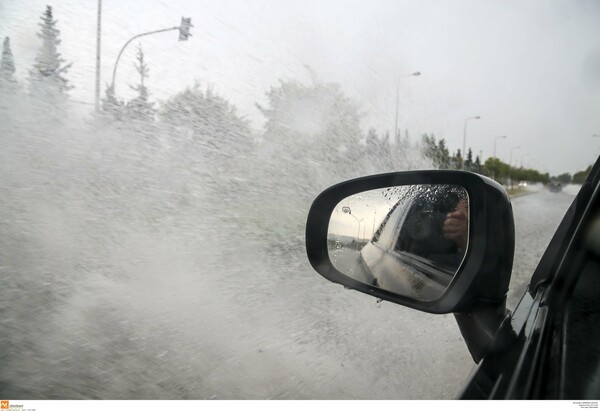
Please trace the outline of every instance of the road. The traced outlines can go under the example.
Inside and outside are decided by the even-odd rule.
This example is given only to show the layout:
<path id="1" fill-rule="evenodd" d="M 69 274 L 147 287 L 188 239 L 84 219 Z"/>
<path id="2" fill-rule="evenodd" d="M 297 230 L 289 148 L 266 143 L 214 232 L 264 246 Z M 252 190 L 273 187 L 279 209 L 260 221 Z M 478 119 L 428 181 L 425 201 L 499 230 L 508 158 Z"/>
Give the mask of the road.
<path id="1" fill-rule="evenodd" d="M 213 229 L 209 242 L 200 235 L 216 225 L 211 219 L 197 219 L 189 237 L 173 231 L 154 234 L 138 227 L 129 232 L 119 224 L 121 240 L 106 244 L 106 258 L 95 261 L 97 241 L 89 251 L 84 243 L 70 244 L 53 223 L 55 214 L 46 217 L 36 209 L 31 213 L 53 229 L 41 229 L 38 242 L 48 248 L 47 255 L 35 249 L 21 257 L 23 247 L 12 249 L 4 266 L 6 291 L 2 312 L 0 395 L 5 398 L 48 399 L 58 398 L 169 399 L 451 399 L 457 395 L 474 365 L 452 315 L 430 315 L 376 299 L 331 283 L 319 276 L 308 264 L 303 244 L 299 240 L 274 246 L 270 236 L 261 241 L 253 237 L 239 238 L 239 226 L 223 226 L 221 240 Z M 532 194 L 513 199 L 517 243 L 510 297 L 511 305 L 526 283 L 574 195 L 576 187 L 568 187 L 561 193 L 549 193 L 538 187 L 531 187 Z M 87 238 L 90 231 L 84 231 L 78 238 Z M 17 238 L 5 245 L 20 244 Z M 117 228 L 107 226 L 113 236 Z"/>
<path id="2" fill-rule="evenodd" d="M 559 224 L 578 191 L 580 187 L 579 185 L 568 185 L 562 192 L 552 193 L 540 185 L 528 186 L 528 194 L 512 199 L 515 222 L 515 254 L 508 298 L 508 308 L 514 307 L 522 293 Z"/>

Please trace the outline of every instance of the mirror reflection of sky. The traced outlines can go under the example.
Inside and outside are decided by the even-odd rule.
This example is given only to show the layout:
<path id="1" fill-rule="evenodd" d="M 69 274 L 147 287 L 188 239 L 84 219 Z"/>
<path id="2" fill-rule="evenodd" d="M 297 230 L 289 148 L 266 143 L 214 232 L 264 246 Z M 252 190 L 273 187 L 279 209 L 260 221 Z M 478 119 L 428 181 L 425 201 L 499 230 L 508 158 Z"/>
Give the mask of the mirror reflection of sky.
<path id="1" fill-rule="evenodd" d="M 337 204 L 332 213 L 329 225 L 328 234 L 334 236 L 345 236 L 362 239 L 370 240 L 382 221 L 396 203 L 410 192 L 412 186 L 406 186 L 402 187 L 389 187 L 363 192 L 347 197 Z M 351 214 L 343 211 L 345 207 L 349 207 Z"/>
<path id="2" fill-rule="evenodd" d="M 328 228 L 328 236 L 333 237 L 349 237 L 361 240 L 370 240 L 379 227 L 384 218 L 399 201 L 406 201 L 410 198 L 421 195 L 436 197 L 440 195 L 439 188 L 451 188 L 458 189 L 465 194 L 463 187 L 447 185 L 409 185 L 405 186 L 392 186 L 358 193 L 344 199 L 337 204 L 332 213 Z"/>

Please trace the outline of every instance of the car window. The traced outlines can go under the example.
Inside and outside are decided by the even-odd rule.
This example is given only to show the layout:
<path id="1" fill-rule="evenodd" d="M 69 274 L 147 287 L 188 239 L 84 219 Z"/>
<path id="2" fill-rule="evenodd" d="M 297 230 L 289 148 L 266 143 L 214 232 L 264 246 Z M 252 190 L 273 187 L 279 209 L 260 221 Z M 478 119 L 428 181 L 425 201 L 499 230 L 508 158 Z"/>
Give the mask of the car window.
<path id="1" fill-rule="evenodd" d="M 383 221 L 375 236 L 373 241 L 377 243 L 386 249 L 392 249 L 397 240 L 399 228 L 406 210 L 402 205 L 406 202 L 401 200 L 395 205 Z"/>
<path id="2" fill-rule="evenodd" d="M 516 250 L 508 306 L 517 302 L 562 216 L 581 186 L 598 151 L 598 47 L 600 10 L 595 2 L 503 2 L 260 0 L 155 1 L 1 0 L 0 5 L 0 290 L 0 392 L 3 398 L 76 399 L 454 399 L 473 365 L 452 316 L 431 316 L 361 297 L 321 280 L 307 263 L 304 238 L 307 213 L 315 197 L 325 188 L 345 180 L 370 174 L 427 169 L 479 172 L 502 185 L 511 197 L 516 223 Z M 435 261 L 429 253 L 404 246 L 398 224 L 406 217 L 398 206 L 382 224 L 384 211 L 373 208 L 362 222 L 345 214 L 348 232 L 394 250 Z"/>

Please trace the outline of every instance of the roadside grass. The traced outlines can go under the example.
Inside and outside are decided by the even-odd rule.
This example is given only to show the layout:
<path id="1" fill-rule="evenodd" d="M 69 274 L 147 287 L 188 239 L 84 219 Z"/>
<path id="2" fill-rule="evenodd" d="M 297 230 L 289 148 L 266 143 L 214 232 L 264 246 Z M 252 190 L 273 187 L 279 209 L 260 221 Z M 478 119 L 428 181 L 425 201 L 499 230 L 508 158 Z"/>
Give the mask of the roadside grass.
<path id="1" fill-rule="evenodd" d="M 512 188 L 508 188 L 506 189 L 508 194 L 511 198 L 519 196 L 524 194 L 528 191 L 522 187 L 514 187 Z"/>

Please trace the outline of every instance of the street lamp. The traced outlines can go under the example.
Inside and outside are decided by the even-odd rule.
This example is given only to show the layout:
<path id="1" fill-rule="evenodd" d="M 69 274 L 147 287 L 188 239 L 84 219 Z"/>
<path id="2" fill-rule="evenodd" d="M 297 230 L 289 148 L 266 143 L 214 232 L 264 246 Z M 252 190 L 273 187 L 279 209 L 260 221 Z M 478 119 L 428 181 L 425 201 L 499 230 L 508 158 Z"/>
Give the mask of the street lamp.
<path id="1" fill-rule="evenodd" d="M 528 153 L 524 153 L 521 157 L 521 163 L 520 167 L 523 168 L 523 162 L 524 158 L 528 157 L 529 155 Z"/>
<path id="2" fill-rule="evenodd" d="M 366 221 L 363 225 L 363 241 L 366 237 Z M 359 220 L 362 221 L 364 221 L 364 219 Z"/>
<path id="3" fill-rule="evenodd" d="M 182 17 L 180 26 L 163 29 L 142 33 L 134 36 L 126 42 L 120 51 L 117 57 L 113 70 L 112 80 L 110 88 L 114 96 L 115 93 L 115 84 L 116 72 L 119 61 L 122 54 L 125 49 L 133 40 L 143 36 L 146 36 L 163 32 L 175 30 L 179 30 L 179 41 L 185 41 L 191 36 L 190 32 L 190 28 L 193 27 L 191 23 L 191 18 Z"/>
<path id="4" fill-rule="evenodd" d="M 357 238 L 355 244 L 356 248 L 358 247 L 358 243 L 360 236 L 360 221 L 358 218 L 351 214 L 351 210 L 350 207 L 346 206 L 345 206 L 341 208 L 343 212 L 348 214 L 357 220 L 358 226 Z"/>
<path id="5" fill-rule="evenodd" d="M 96 63 L 95 86 L 95 111 L 99 113 L 100 105 L 100 78 L 101 56 L 101 20 L 102 4 L 102 0 L 98 0 L 97 15 L 97 20 L 96 57 Z"/>
<path id="6" fill-rule="evenodd" d="M 499 136 L 494 139 L 494 153 L 493 151 L 494 155 L 493 155 L 495 159 L 496 157 L 496 144 L 498 139 L 506 139 L 506 136 Z"/>
<path id="7" fill-rule="evenodd" d="M 367 205 L 365 206 L 369 208 L 372 207 L 374 208 L 373 226 L 372 233 L 372 237 L 374 237 L 375 226 L 376 218 L 376 212 L 377 214 L 376 206 L 372 205 L 365 204 Z"/>
<path id="8" fill-rule="evenodd" d="M 509 164 L 509 170 L 510 184 L 511 188 L 513 187 L 512 168 L 512 161 L 513 151 L 522 147 L 518 146 L 514 146 L 516 147 L 512 147 L 510 151 Z"/>
<path id="9" fill-rule="evenodd" d="M 399 96 L 400 82 L 402 78 L 405 78 L 413 76 L 420 76 L 421 72 L 418 71 L 408 75 L 405 75 L 399 78 L 397 83 L 396 104 L 395 124 L 394 131 L 394 142 L 397 137 L 398 135 L 398 125 L 399 103 Z"/>
<path id="10" fill-rule="evenodd" d="M 513 151 L 522 148 L 519 146 L 514 146 L 516 147 L 512 147 L 510 151 L 509 164 L 510 167 L 512 167 L 512 161 Z"/>
<path id="11" fill-rule="evenodd" d="M 470 120 L 475 119 L 479 119 L 482 117 L 478 116 L 473 116 L 475 117 L 470 117 L 466 119 L 465 120 L 464 127 L 463 146 L 463 150 L 462 154 L 463 158 L 463 162 L 462 167 L 464 171 L 464 160 L 466 157 L 466 144 L 467 126 L 467 122 Z"/>

